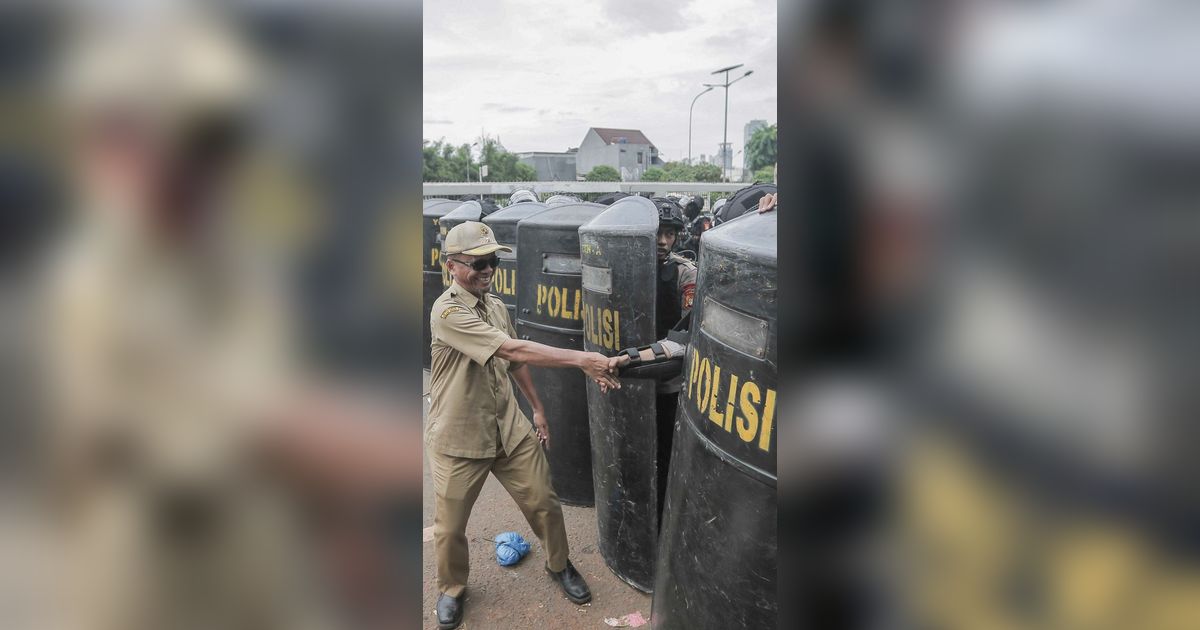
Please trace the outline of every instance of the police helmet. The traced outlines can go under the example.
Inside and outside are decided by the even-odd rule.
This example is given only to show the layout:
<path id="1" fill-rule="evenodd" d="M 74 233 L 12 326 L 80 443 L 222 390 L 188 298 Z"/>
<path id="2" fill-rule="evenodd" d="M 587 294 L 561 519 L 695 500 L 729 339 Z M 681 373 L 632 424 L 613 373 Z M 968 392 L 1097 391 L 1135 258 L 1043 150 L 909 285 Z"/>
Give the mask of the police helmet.
<path id="1" fill-rule="evenodd" d="M 547 199 L 545 203 L 548 205 L 554 205 L 568 203 L 578 203 L 582 201 L 578 198 L 570 195 L 556 194 Z"/>
<path id="2" fill-rule="evenodd" d="M 630 193 L 620 192 L 612 192 L 601 196 L 595 200 L 595 203 L 606 205 L 611 205 L 618 200 L 630 196 Z"/>
<path id="3" fill-rule="evenodd" d="M 509 201 L 509 205 L 524 202 L 538 202 L 538 197 L 534 192 L 527 190 L 518 190 L 511 195 Z"/>
<path id="4" fill-rule="evenodd" d="M 659 215 L 659 227 L 670 226 L 677 230 L 682 230 L 686 224 L 681 206 L 675 201 L 669 198 L 657 197 L 652 199 L 652 201 L 658 209 Z"/>

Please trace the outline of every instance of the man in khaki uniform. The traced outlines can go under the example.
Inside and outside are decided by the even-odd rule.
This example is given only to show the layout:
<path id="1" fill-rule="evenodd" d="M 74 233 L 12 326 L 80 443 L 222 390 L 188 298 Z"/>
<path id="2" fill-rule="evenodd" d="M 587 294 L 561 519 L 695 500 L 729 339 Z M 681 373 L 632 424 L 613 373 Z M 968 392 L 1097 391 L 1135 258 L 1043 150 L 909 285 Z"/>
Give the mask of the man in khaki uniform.
<path id="1" fill-rule="evenodd" d="M 597 382 L 603 391 L 620 386 L 614 377 L 616 360 L 597 353 L 557 348 L 517 339 L 503 302 L 488 292 L 498 262 L 497 251 L 512 251 L 497 243 L 491 229 L 480 222 L 466 222 L 451 229 L 445 239 L 446 266 L 454 281 L 431 308 L 431 405 L 425 440 L 437 497 L 434 531 L 440 596 L 436 607 L 440 629 L 456 628 L 462 620 L 464 592 L 469 572 L 469 557 L 465 531 L 470 512 L 490 470 L 512 495 L 548 554 L 546 569 L 560 584 L 570 600 L 581 604 L 590 600 L 590 589 L 568 559 L 568 545 L 560 502 L 551 484 L 548 462 L 538 443 L 550 448 L 550 438 L 542 405 L 526 365 L 579 368 Z M 533 408 L 533 428 L 519 408 L 509 382 L 510 375 Z"/>

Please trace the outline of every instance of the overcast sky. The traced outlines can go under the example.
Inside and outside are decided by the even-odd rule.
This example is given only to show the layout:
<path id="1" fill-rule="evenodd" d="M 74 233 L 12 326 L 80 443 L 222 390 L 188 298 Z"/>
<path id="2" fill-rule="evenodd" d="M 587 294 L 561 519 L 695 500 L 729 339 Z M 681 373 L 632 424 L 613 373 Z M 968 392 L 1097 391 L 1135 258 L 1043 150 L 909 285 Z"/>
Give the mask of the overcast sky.
<path id="1" fill-rule="evenodd" d="M 499 137 L 509 151 L 560 151 L 579 146 L 589 126 L 641 129 L 668 161 L 686 157 L 688 144 L 688 107 L 704 83 L 719 80 L 711 71 L 741 62 L 747 65 L 731 74 L 731 79 L 750 69 L 755 73 L 729 88 L 729 138 L 735 153 L 743 149 L 743 125 L 754 118 L 776 123 L 776 0 L 693 0 L 689 2 L 645 2 L 641 0 L 600 0 L 576 2 L 557 0 L 441 0 L 424 2 L 423 136 L 431 141 L 443 138 L 455 144 L 474 141 L 482 130 Z M 701 97 L 695 104 L 692 139 L 694 156 L 715 154 L 721 141 L 725 90 L 719 87 Z"/>

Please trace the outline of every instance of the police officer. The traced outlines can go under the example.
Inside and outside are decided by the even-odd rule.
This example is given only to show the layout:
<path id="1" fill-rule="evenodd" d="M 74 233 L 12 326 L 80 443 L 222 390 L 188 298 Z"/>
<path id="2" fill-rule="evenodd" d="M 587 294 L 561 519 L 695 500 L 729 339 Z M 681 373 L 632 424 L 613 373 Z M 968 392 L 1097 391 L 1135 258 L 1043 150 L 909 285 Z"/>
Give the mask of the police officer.
<path id="1" fill-rule="evenodd" d="M 592 598 L 588 586 L 569 561 L 567 539 L 560 502 L 551 484 L 548 462 L 538 443 L 550 448 L 549 426 L 527 365 L 578 368 L 599 384 L 602 392 L 619 386 L 615 376 L 617 360 L 597 353 L 551 347 L 517 338 L 503 301 L 488 292 L 499 260 L 495 252 L 512 250 L 497 243 L 490 227 L 470 220 L 451 229 L 445 239 L 446 266 L 454 282 L 435 302 L 431 311 L 431 404 L 425 442 L 436 494 L 434 534 L 439 594 L 436 609 L 440 629 L 456 628 L 462 621 L 463 595 L 469 574 L 469 558 L 465 530 L 472 507 L 490 470 L 514 498 L 548 554 L 546 568 L 573 603 L 583 604 Z M 533 429 L 519 408 L 508 379 L 512 378 L 533 409 Z"/>
<path id="2" fill-rule="evenodd" d="M 694 295 L 697 269 L 695 263 L 673 253 L 680 231 L 686 226 L 682 209 L 677 202 L 664 198 L 652 199 L 659 211 L 659 226 L 657 234 L 657 253 L 658 267 L 656 297 L 656 310 L 657 314 L 656 337 L 662 339 L 666 334 L 691 308 Z"/>
<path id="3" fill-rule="evenodd" d="M 672 252 L 680 231 L 684 225 L 683 211 L 679 204 L 665 197 L 652 199 L 659 211 L 659 225 L 657 235 L 656 338 L 665 340 L 669 331 L 690 314 L 696 286 L 697 268 L 694 263 Z M 668 380 L 658 382 L 656 386 L 656 405 L 658 480 L 658 506 L 661 523 L 661 511 L 665 496 L 668 466 L 674 429 L 674 422 L 678 396 L 682 385 L 682 375 Z"/>

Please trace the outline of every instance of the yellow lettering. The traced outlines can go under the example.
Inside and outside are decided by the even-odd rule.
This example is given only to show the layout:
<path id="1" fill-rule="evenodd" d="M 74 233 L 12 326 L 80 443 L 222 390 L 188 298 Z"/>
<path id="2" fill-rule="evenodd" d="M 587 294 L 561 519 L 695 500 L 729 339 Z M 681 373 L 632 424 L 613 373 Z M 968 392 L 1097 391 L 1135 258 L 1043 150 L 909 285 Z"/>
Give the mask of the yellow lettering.
<path id="1" fill-rule="evenodd" d="M 493 279 L 494 292 L 503 295 L 515 295 L 514 286 L 514 281 L 512 276 L 515 272 L 513 270 L 497 269 Z"/>
<path id="2" fill-rule="evenodd" d="M 546 302 L 548 297 L 547 294 L 547 289 L 544 285 L 538 284 L 537 287 L 536 312 L 540 315 L 543 311 L 543 306 Z"/>
<path id="3" fill-rule="evenodd" d="M 431 248 L 430 263 L 431 266 L 438 265 L 440 260 L 440 252 L 439 248 L 435 247 Z"/>
<path id="4" fill-rule="evenodd" d="M 730 385 L 726 397 L 726 402 L 724 414 L 724 429 L 728 432 L 732 432 L 732 424 L 734 413 L 734 403 L 738 389 L 738 375 L 730 373 Z"/>
<path id="5" fill-rule="evenodd" d="M 580 306 L 582 294 L 582 290 L 576 288 L 575 293 L 574 310 L 572 319 L 579 319 Z"/>
<path id="6" fill-rule="evenodd" d="M 614 342 L 613 349 L 618 350 L 622 348 L 620 339 L 619 326 L 619 311 L 613 311 L 613 338 Z"/>
<path id="7" fill-rule="evenodd" d="M 688 396 L 692 397 L 695 391 L 694 387 L 697 379 L 700 361 L 699 360 L 698 351 L 693 348 L 692 353 L 691 367 L 688 384 Z"/>
<path id="8" fill-rule="evenodd" d="M 712 383 L 708 405 L 708 412 L 710 420 L 719 426 L 723 426 L 723 415 L 718 412 L 718 405 L 717 401 L 720 381 L 720 376 L 721 368 L 713 363 Z"/>
<path id="9" fill-rule="evenodd" d="M 616 349 L 613 344 L 612 323 L 613 312 L 605 308 L 602 318 L 603 323 L 602 334 L 602 345 L 610 349 Z"/>
<path id="10" fill-rule="evenodd" d="M 773 419 L 775 408 L 776 391 L 768 388 L 767 392 L 763 415 L 762 428 L 759 438 L 759 448 L 765 451 L 769 451 L 771 431 L 773 427 Z"/>
<path id="11" fill-rule="evenodd" d="M 740 437 L 747 442 L 751 442 L 758 427 L 758 413 L 756 405 L 761 401 L 761 395 L 759 387 L 755 383 L 748 381 L 742 387 L 740 399 L 741 416 L 737 420 L 737 429 Z"/>
<path id="12" fill-rule="evenodd" d="M 552 317 L 558 316 L 562 301 L 561 296 L 556 288 L 550 286 L 549 290 L 548 311 L 549 316 Z"/>
<path id="13" fill-rule="evenodd" d="M 707 409 L 709 394 L 711 390 L 712 383 L 711 378 L 711 369 L 709 360 L 706 358 L 701 361 L 700 374 L 702 379 L 700 388 L 697 387 L 699 395 L 697 403 L 699 412 L 704 413 Z"/>

